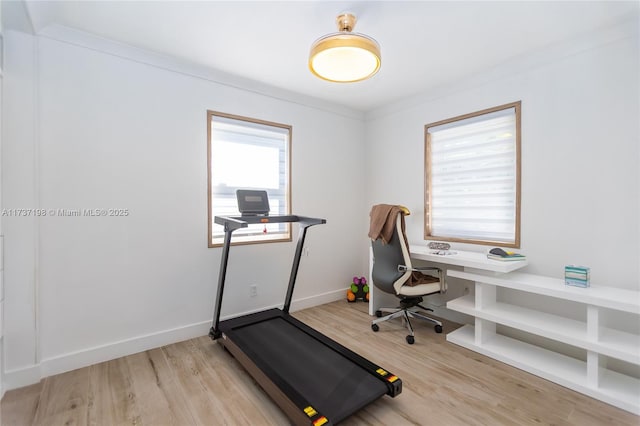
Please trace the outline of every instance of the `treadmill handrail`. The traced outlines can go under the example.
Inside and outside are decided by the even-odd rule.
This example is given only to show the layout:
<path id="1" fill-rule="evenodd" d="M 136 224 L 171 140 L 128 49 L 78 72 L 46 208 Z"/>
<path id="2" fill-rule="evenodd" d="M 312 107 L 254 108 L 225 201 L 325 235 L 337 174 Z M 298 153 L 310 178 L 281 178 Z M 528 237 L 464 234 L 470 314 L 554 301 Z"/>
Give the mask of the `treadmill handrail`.
<path id="1" fill-rule="evenodd" d="M 247 215 L 243 216 L 215 216 L 214 221 L 217 224 L 221 225 L 226 229 L 233 229 L 233 230 L 246 227 L 250 224 L 284 223 L 300 222 L 302 224 L 308 224 L 309 226 L 317 224 L 322 224 L 327 223 L 325 219 L 316 218 L 294 215 L 277 215 L 273 216 L 267 215 Z"/>
<path id="2" fill-rule="evenodd" d="M 230 247 L 232 233 L 237 229 L 246 227 L 250 224 L 283 223 L 297 222 L 300 226 L 300 230 L 296 250 L 294 257 L 287 291 L 283 308 L 283 312 L 288 312 L 290 307 L 298 269 L 302 254 L 307 228 L 311 226 L 326 223 L 326 219 L 315 218 L 293 215 L 278 215 L 274 216 L 215 216 L 214 222 L 224 227 L 225 235 L 220 265 L 216 303 L 214 309 L 214 316 L 213 323 L 209 335 L 214 340 L 222 336 L 219 330 L 220 315 Z"/>

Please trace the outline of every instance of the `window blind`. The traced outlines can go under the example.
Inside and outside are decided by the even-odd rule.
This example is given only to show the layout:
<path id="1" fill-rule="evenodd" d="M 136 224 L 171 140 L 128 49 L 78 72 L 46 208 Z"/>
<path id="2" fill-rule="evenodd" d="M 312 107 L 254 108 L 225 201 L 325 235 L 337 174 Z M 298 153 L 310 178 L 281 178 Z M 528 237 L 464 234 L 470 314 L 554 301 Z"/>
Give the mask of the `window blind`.
<path id="1" fill-rule="evenodd" d="M 515 107 L 428 128 L 430 157 L 429 174 L 430 236 L 511 243 L 516 240 L 517 166 L 516 121 Z"/>

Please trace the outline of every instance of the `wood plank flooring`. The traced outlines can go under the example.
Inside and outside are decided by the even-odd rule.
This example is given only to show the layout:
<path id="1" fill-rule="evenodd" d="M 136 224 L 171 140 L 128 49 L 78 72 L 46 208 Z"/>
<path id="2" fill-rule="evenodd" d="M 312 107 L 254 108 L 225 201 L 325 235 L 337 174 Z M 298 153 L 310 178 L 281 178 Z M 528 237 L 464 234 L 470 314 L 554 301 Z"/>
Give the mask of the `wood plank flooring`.
<path id="1" fill-rule="evenodd" d="M 411 346 L 405 342 L 405 331 L 400 322 L 382 324 L 378 333 L 371 332 L 366 303 L 350 304 L 340 301 L 294 313 L 296 317 L 330 337 L 396 374 L 403 380 L 403 392 L 396 398 L 383 397 L 343 422 L 343 425 L 598 425 L 640 425 L 639 417 L 445 341 L 445 334 L 457 328 L 457 324 L 445 322 L 443 334 L 436 334 L 431 326 L 421 321 L 413 321 L 417 341 Z M 217 344 L 205 336 L 50 377 L 28 387 L 7 392 L 0 405 L 0 424 L 7 425 L 284 425 L 290 423 L 279 409 L 234 359 Z"/>

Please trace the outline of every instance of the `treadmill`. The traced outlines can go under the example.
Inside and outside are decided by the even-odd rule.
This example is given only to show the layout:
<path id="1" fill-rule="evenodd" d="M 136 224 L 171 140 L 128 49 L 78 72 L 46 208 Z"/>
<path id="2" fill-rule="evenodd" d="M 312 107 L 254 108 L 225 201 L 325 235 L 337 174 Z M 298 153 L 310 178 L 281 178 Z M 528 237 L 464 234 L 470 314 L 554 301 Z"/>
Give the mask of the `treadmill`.
<path id="1" fill-rule="evenodd" d="M 238 190 L 238 202 L 242 216 L 215 216 L 215 223 L 223 225 L 225 234 L 219 276 L 213 323 L 209 335 L 227 349 L 280 407 L 295 425 L 327 426 L 338 423 L 385 394 L 394 397 L 402 392 L 402 382 L 398 377 L 343 346 L 291 316 L 289 311 L 307 229 L 312 226 L 326 223 L 327 220 L 293 215 L 270 216 L 266 191 L 250 191 Z M 271 309 L 226 320 L 219 321 L 232 233 L 251 224 L 288 223 L 298 222 L 300 230 L 283 309 Z"/>

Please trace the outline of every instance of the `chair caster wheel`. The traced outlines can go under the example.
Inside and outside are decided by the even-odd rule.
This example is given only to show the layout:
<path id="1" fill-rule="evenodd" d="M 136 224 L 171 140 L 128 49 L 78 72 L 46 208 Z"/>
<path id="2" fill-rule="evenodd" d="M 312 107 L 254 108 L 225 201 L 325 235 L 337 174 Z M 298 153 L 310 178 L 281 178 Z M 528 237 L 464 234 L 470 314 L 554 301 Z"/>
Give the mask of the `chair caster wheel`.
<path id="1" fill-rule="evenodd" d="M 378 309 L 375 313 L 376 317 L 380 318 L 381 316 L 382 318 L 382 312 L 379 310 Z"/>
<path id="2" fill-rule="evenodd" d="M 375 332 L 379 331 L 379 326 L 376 324 L 372 324 L 371 327 L 371 329 Z"/>
<path id="3" fill-rule="evenodd" d="M 436 333 L 442 333 L 443 329 L 441 325 L 435 325 L 435 329 Z"/>
<path id="4" fill-rule="evenodd" d="M 415 340 L 414 341 L 414 336 L 408 335 L 407 337 L 406 335 L 406 340 L 408 344 L 414 344 Z"/>

